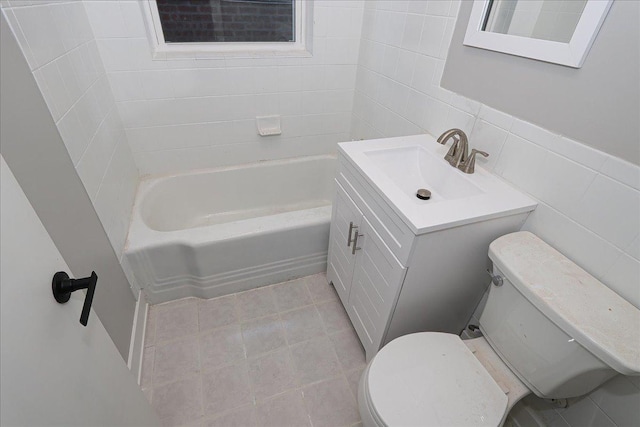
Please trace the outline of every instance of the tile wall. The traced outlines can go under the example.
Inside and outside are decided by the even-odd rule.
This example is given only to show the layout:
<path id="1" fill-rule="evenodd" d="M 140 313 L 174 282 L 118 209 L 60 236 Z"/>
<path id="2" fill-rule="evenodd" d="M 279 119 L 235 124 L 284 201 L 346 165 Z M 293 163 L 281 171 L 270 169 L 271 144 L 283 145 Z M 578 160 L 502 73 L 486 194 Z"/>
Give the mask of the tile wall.
<path id="1" fill-rule="evenodd" d="M 472 147 L 490 152 L 489 159 L 478 158 L 478 163 L 537 199 L 539 206 L 525 224 L 524 229 L 534 232 L 636 306 L 640 304 L 640 167 L 629 163 L 446 90 L 439 85 L 459 6 L 458 0 L 397 1 L 367 1 L 365 8 L 353 114 L 352 137 L 356 139 L 407 135 L 427 132 L 435 136 L 452 127 L 459 127 L 469 134 Z M 575 400 L 567 409 L 555 410 L 538 399 L 528 400 L 545 424 L 566 426 L 633 425 L 640 419 L 640 381 L 626 377 L 617 377 L 585 398 Z"/>
<path id="2" fill-rule="evenodd" d="M 39 86 L 78 173 L 94 206 L 118 257 L 122 255 L 138 179 L 138 171 L 130 150 L 92 30 L 82 1 L 76 0 L 57 1 L 37 0 L 5 0 L 0 3 Z"/>
<path id="3" fill-rule="evenodd" d="M 141 174 L 156 174 L 264 160 L 334 152 L 337 142 L 349 140 L 349 135 L 363 7 L 362 1 L 314 1 L 313 58 L 241 58 L 152 60 L 143 15 L 137 2 L 129 0 L 91 1 L 85 2 L 89 17 L 131 147 Z M 282 136 L 258 137 L 254 117 L 279 113 L 282 117 Z"/>

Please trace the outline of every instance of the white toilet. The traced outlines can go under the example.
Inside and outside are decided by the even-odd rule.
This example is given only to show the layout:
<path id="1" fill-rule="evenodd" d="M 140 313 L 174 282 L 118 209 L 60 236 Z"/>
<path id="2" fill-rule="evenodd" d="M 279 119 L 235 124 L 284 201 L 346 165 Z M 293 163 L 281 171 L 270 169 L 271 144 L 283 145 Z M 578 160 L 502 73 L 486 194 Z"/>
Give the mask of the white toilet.
<path id="1" fill-rule="evenodd" d="M 382 348 L 370 362 L 361 377 L 358 394 L 359 409 L 365 427 L 382 426 L 501 426 L 514 404 L 530 392 L 545 398 L 567 398 L 586 394 L 617 374 L 640 375 L 640 311 L 530 232 L 517 232 L 499 238 L 490 244 L 489 256 L 494 266 L 494 273 L 503 279 L 494 281 L 479 323 L 484 337 L 463 341 L 457 335 L 434 332 L 415 333 L 397 338 Z"/>

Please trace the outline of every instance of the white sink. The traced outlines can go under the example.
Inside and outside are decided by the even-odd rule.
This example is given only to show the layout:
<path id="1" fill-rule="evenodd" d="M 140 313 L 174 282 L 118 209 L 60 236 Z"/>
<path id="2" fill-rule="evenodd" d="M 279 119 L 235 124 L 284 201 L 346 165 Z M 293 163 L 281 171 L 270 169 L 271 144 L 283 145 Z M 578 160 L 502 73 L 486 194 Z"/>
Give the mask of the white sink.
<path id="1" fill-rule="evenodd" d="M 429 202 L 433 203 L 445 200 L 450 200 L 478 195 L 484 192 L 469 179 L 460 173 L 447 162 L 443 161 L 442 157 L 419 146 L 415 145 L 403 147 L 364 151 L 365 155 L 398 186 L 401 191 L 411 197 L 415 197 L 417 190 L 423 188 L 432 192 Z"/>
<path id="2" fill-rule="evenodd" d="M 354 165 L 377 191 L 383 200 L 396 212 L 415 234 L 420 234 L 498 217 L 533 211 L 536 202 L 497 177 L 485 170 L 477 163 L 474 174 L 466 174 L 450 165 L 444 158 L 448 148 L 437 143 L 431 135 L 416 135 L 412 136 L 348 142 L 339 144 L 339 149 L 350 163 Z M 423 188 L 431 191 L 432 197 L 428 200 L 421 200 L 416 197 L 417 190 Z"/>

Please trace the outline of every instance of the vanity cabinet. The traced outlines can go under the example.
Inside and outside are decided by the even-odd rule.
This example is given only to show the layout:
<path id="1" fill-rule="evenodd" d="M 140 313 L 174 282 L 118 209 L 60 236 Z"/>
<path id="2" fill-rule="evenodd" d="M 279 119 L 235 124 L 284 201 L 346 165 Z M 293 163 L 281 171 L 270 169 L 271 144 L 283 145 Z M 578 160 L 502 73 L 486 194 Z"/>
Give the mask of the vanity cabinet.
<path id="1" fill-rule="evenodd" d="M 488 259 L 488 245 L 497 237 L 520 229 L 528 213 L 517 213 L 424 233 L 416 234 L 394 210 L 367 177 L 341 152 L 338 158 L 338 168 L 331 224 L 327 271 L 327 280 L 333 284 L 365 350 L 367 360 L 371 359 L 384 344 L 399 336 L 420 331 L 436 331 L 460 334 L 489 283 L 485 270 L 490 266 Z"/>
<path id="2" fill-rule="evenodd" d="M 332 282 L 368 354 L 374 349 L 378 349 L 396 300 L 406 269 L 397 259 L 356 204 L 338 182 L 330 232 L 330 244 L 328 264 L 328 276 Z"/>

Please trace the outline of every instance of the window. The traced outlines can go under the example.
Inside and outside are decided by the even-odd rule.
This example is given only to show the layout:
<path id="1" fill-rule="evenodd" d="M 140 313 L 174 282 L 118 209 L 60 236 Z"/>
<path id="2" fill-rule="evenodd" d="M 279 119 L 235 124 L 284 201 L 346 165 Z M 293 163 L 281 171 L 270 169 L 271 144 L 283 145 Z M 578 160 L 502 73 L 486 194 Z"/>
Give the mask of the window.
<path id="1" fill-rule="evenodd" d="M 308 0 L 147 0 L 147 18 L 150 22 L 151 36 L 155 46 L 156 57 L 176 54 L 183 57 L 191 52 L 197 57 L 220 53 L 272 52 L 276 54 L 291 53 L 306 53 L 306 41 L 309 37 L 309 26 L 310 15 L 306 9 L 310 9 Z"/>

